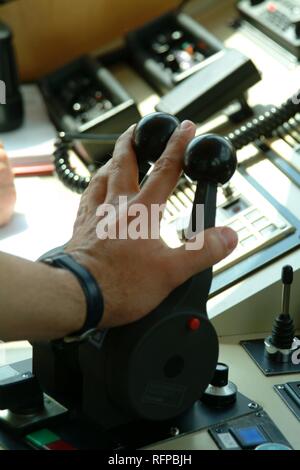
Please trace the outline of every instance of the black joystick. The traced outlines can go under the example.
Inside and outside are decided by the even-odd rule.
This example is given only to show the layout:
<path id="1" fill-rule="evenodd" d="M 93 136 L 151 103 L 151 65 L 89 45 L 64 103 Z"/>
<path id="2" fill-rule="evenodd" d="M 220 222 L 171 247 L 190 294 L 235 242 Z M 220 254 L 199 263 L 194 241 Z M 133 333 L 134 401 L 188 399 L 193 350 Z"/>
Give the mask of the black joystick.
<path id="1" fill-rule="evenodd" d="M 211 267 L 192 276 L 174 290 L 147 316 L 131 324 L 101 332 L 95 332 L 79 344 L 57 342 L 48 344 L 34 345 L 34 372 L 41 381 L 45 390 L 68 406 L 70 396 L 77 392 L 75 406 L 84 417 L 104 429 L 115 429 L 138 420 L 156 422 L 162 421 L 169 422 L 191 408 L 206 389 L 215 371 L 218 358 L 218 340 L 216 332 L 207 315 L 207 302 L 212 279 Z M 217 184 L 226 182 L 233 175 L 236 165 L 235 152 L 227 140 L 211 135 L 195 139 L 188 147 L 185 162 L 186 173 L 197 182 L 196 202 L 203 202 L 205 211 L 204 229 L 214 226 L 215 219 Z M 170 137 L 180 123 L 173 117 L 160 112 L 144 117 L 136 127 L 133 140 L 141 173 L 147 171 L 149 164 L 155 162 L 162 154 Z M 228 376 L 211 386 L 220 391 L 222 404 L 232 401 L 235 392 L 229 383 Z M 197 206 L 194 202 L 193 211 L 197 216 Z M 52 374 L 45 374 L 51 367 Z"/>
<path id="2" fill-rule="evenodd" d="M 209 386 L 208 386 L 201 399 L 201 401 L 207 405 L 217 408 L 221 408 L 226 407 L 232 405 L 236 401 L 237 389 L 236 385 L 228 380 L 229 372 L 228 366 L 223 363 L 218 363 L 216 369 L 214 376 Z"/>
<path id="3" fill-rule="evenodd" d="M 171 136 L 180 123 L 179 123 L 178 119 L 171 115 L 164 113 L 153 113 L 146 116 L 140 120 L 135 129 L 134 136 L 134 147 L 136 152 L 140 174 L 145 175 L 148 171 L 151 164 L 155 163 L 164 151 Z"/>
<path id="4" fill-rule="evenodd" d="M 189 178 L 198 183 L 193 205 L 191 223 L 189 230 L 189 235 L 198 233 L 197 220 L 197 205 L 204 204 L 205 208 L 205 217 L 206 219 L 205 228 L 213 227 L 215 221 L 217 189 L 217 185 L 227 183 L 233 175 L 236 169 L 237 163 L 236 153 L 231 143 L 225 138 L 212 134 L 208 134 L 193 139 L 187 148 L 185 155 L 184 166 L 185 173 Z"/>
<path id="5" fill-rule="evenodd" d="M 290 291 L 293 280 L 293 268 L 289 265 L 285 265 L 282 270 L 282 282 L 283 286 L 282 293 L 282 310 L 280 315 L 275 320 L 273 325 L 272 334 L 264 340 L 265 348 L 265 352 L 268 358 L 274 361 L 283 363 L 289 361 L 292 354 L 298 346 L 295 336 L 295 328 L 293 320 L 290 316 L 289 312 L 290 298 Z"/>
<path id="6" fill-rule="evenodd" d="M 209 134 L 200 136 L 192 140 L 187 149 L 185 155 L 185 172 L 188 177 L 195 181 L 205 181 L 217 184 L 224 184 L 228 182 L 235 172 L 237 164 L 236 153 L 231 143 L 223 137 L 212 134 Z"/>

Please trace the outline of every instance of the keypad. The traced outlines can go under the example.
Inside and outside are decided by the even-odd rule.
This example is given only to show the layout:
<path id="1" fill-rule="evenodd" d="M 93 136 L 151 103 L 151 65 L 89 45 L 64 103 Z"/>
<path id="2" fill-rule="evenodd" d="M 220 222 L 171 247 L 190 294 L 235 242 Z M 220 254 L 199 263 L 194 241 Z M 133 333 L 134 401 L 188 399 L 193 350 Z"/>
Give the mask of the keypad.
<path id="1" fill-rule="evenodd" d="M 214 267 L 215 272 L 220 272 L 249 256 L 287 236 L 295 230 L 288 221 L 249 184 L 240 174 L 236 173 L 232 179 L 230 197 L 226 198 L 226 191 L 218 189 L 218 197 L 216 221 L 216 226 L 228 226 L 237 232 L 239 241 L 237 247 L 231 255 Z M 162 237 L 167 244 L 173 247 L 179 246 L 184 242 L 188 227 L 196 188 L 196 184 L 191 184 L 183 179 L 167 202 L 163 220 Z"/>

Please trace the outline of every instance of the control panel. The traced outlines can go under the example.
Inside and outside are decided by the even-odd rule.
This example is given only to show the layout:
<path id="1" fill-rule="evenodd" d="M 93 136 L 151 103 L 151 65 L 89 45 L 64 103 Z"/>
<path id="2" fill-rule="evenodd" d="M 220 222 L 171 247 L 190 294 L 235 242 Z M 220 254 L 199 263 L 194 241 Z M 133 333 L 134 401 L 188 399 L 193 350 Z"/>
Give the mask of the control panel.
<path id="1" fill-rule="evenodd" d="M 263 81 L 250 91 L 249 103 L 267 105 L 250 121 L 246 121 L 239 129 L 225 118 L 220 109 L 209 106 L 203 120 L 218 112 L 217 118 L 198 127 L 199 134 L 186 154 L 184 173 L 167 202 L 161 226 L 161 236 L 168 246 L 179 247 L 187 240 L 194 219 L 196 203 L 203 205 L 203 228 L 224 225 L 238 231 L 238 249 L 211 270 L 200 273 L 176 290 L 141 323 L 118 329 L 93 332 L 80 343 L 54 342 L 33 344 L 33 361 L 10 362 L 0 366 L 0 448 L 51 450 L 98 449 L 122 450 L 144 448 L 156 449 L 283 450 L 299 449 L 300 389 L 299 289 L 300 171 L 300 116 L 293 101 L 276 108 L 268 94 L 276 76 L 279 86 L 298 74 L 298 69 L 292 71 L 263 52 L 263 39 L 259 48 L 251 43 L 258 30 L 298 58 L 300 54 L 299 1 L 240 0 L 237 5 L 242 17 L 252 24 L 250 36 L 228 26 L 236 15 L 236 10 L 224 8 L 220 15 L 210 14 L 202 30 L 182 14 L 172 15 L 144 27 L 126 38 L 126 55 L 122 49 L 122 66 L 94 60 L 86 68 L 86 59 L 66 67 L 64 73 L 47 77 L 42 83 L 43 92 L 59 107 L 50 108 L 61 129 L 71 136 L 93 132 L 91 139 L 97 141 L 102 134 L 111 139 L 131 122 L 138 122 L 133 142 L 136 153 L 142 185 L 173 131 L 189 109 L 186 105 L 189 87 L 194 84 L 191 94 L 198 108 L 197 93 L 209 104 L 219 89 L 221 102 L 225 82 L 235 96 L 226 94 L 225 106 L 235 98 L 243 100 L 245 91 L 260 80 L 256 65 L 262 68 Z M 139 113 L 151 100 L 151 112 L 158 110 L 156 131 L 162 139 L 150 140 L 153 114 L 140 120 Z M 218 178 L 214 179 L 214 164 L 218 168 L 221 153 L 229 157 L 229 177 L 218 171 Z M 55 157 L 66 170 L 65 156 L 60 152 L 71 143 L 65 135 Z M 77 179 L 77 189 L 84 190 L 90 181 Z M 95 142 L 92 150 L 105 153 L 105 148 Z M 222 37 L 222 42 L 208 35 L 211 30 Z M 117 110 L 117 128 L 110 120 Z M 201 166 L 199 154 L 210 157 Z M 183 96 L 176 115 L 177 96 Z M 212 73 L 218 61 L 220 75 Z M 273 67 L 271 81 L 268 75 L 270 62 Z M 138 51 L 135 57 L 128 57 L 129 51 Z M 122 113 L 128 106 L 130 119 Z M 238 167 L 233 157 L 237 149 Z M 164 114 L 171 102 L 171 113 Z M 292 87 L 287 92 L 288 97 L 295 91 Z M 201 82 L 205 70 L 207 81 Z M 70 171 L 64 175 L 71 180 Z M 243 84 L 238 88 L 242 76 Z"/>
<path id="2" fill-rule="evenodd" d="M 119 427 L 108 432 L 80 418 L 47 395 L 40 395 L 43 404 L 31 401 L 31 409 L 26 412 L 26 406 L 0 412 L 0 441 L 3 448 L 47 450 L 71 450 L 92 448 L 119 451 L 156 445 L 168 445 L 181 435 L 198 431 L 209 434 L 220 450 L 259 450 L 261 445 L 272 446 L 281 450 L 291 450 L 292 446 L 261 405 L 239 392 L 238 387 L 230 380 L 228 364 L 218 363 L 210 383 L 202 396 L 184 416 L 172 420 L 159 422 L 143 421 Z M 10 405 L 22 401 L 22 390 L 16 386 L 17 381 L 23 380 L 23 388 L 31 381 L 30 361 L 23 361 L 7 366 L 0 367 L 0 409 L 7 405 L 3 400 L 4 395 L 10 393 Z"/>
<path id="3" fill-rule="evenodd" d="M 264 254 L 266 248 L 274 246 L 283 239 L 293 235 L 297 229 L 290 220 L 288 212 L 282 213 L 276 209 L 268 199 L 263 197 L 261 193 L 253 187 L 242 173 L 237 172 L 229 184 L 219 188 L 218 195 L 216 222 L 219 226 L 227 226 L 234 229 L 238 233 L 239 243 L 235 251 L 229 256 L 214 267 L 215 280 L 218 274 L 243 261 L 257 253 Z M 167 202 L 162 227 L 162 237 L 169 246 L 178 247 L 184 241 L 188 226 L 188 222 L 195 193 L 196 185 L 183 180 L 178 186 L 173 194 Z M 241 269 L 240 276 L 244 275 Z M 264 262 L 267 262 L 267 254 Z"/>
<path id="4" fill-rule="evenodd" d="M 244 18 L 269 37 L 274 41 L 300 59 L 300 6 L 298 0 L 240 0 L 237 5 L 239 11 Z"/>
<path id="5" fill-rule="evenodd" d="M 124 120 L 128 125 L 134 123 L 141 117 L 134 101 L 110 72 L 96 60 L 88 56 L 83 56 L 40 80 L 40 86 L 48 106 L 49 113 L 58 130 L 81 133 L 82 137 L 86 132 L 92 132 L 96 134 L 119 133 L 124 129 Z M 100 163 L 107 160 L 107 156 L 111 151 L 113 147 L 112 143 L 108 141 L 106 145 L 96 146 L 91 142 L 81 145 L 80 155 L 88 164 L 96 160 Z"/>
<path id="6" fill-rule="evenodd" d="M 137 68 L 145 77 L 159 92 L 163 93 L 173 88 L 205 65 L 206 60 L 212 57 L 225 48 L 217 38 L 189 16 L 181 12 L 177 13 L 173 12 L 162 16 L 136 30 L 129 33 L 126 39 L 130 59 Z"/>
<path id="7" fill-rule="evenodd" d="M 153 42 L 148 47 L 149 52 L 155 57 L 162 69 L 173 75 L 172 79 L 173 79 L 175 83 L 180 81 L 185 77 L 189 75 L 195 70 L 196 66 L 215 53 L 215 51 L 206 44 L 203 40 L 195 43 L 192 36 L 180 29 L 172 29 L 169 27 L 163 34 L 159 34 L 152 39 Z"/>

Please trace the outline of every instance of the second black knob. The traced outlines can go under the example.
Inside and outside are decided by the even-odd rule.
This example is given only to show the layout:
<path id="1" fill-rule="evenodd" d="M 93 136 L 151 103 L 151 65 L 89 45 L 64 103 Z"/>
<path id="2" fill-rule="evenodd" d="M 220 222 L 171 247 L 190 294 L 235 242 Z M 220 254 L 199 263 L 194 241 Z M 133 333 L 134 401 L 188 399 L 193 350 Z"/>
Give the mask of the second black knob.
<path id="1" fill-rule="evenodd" d="M 224 408 L 233 404 L 236 400 L 237 393 L 237 389 L 236 385 L 228 380 L 229 376 L 229 370 L 227 365 L 223 363 L 218 363 L 216 369 L 214 376 L 210 384 L 207 388 L 202 397 L 201 400 L 205 404 L 215 408 Z"/>

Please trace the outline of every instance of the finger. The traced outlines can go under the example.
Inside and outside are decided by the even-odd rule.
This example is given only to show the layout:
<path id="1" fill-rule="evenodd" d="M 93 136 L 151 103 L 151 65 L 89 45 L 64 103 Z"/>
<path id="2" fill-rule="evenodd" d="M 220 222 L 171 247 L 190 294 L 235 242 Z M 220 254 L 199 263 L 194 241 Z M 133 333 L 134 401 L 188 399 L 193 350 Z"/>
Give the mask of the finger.
<path id="1" fill-rule="evenodd" d="M 181 125 L 172 135 L 164 152 L 155 164 L 151 173 L 147 181 L 143 187 L 140 194 L 141 199 L 147 204 L 152 203 L 157 203 L 161 204 L 165 202 L 174 189 L 182 172 L 184 153 L 189 142 L 195 136 L 196 128 L 195 124 L 190 121 L 184 121 Z"/>
<path id="2" fill-rule="evenodd" d="M 0 147 L 0 162 L 3 162 L 8 163 L 8 158 L 7 154 L 1 146 Z"/>
<path id="3" fill-rule="evenodd" d="M 13 179 L 13 175 L 10 163 L 8 159 L 8 157 L 5 151 L 0 149 L 0 176 L 2 180 L 1 182 L 6 179 L 7 181 L 8 179 L 10 183 Z"/>
<path id="4" fill-rule="evenodd" d="M 120 136 L 116 143 L 109 171 L 108 186 L 108 197 L 113 198 L 119 195 L 127 195 L 137 193 L 139 190 L 139 182 L 138 184 L 139 175 L 136 155 L 132 145 L 133 132 L 136 125 L 132 125 L 127 131 Z"/>
<path id="5" fill-rule="evenodd" d="M 177 274 L 175 274 L 175 284 L 180 285 L 181 284 L 192 276 L 208 268 L 219 262 L 230 254 L 235 248 L 238 242 L 238 237 L 235 231 L 226 227 L 216 227 L 207 230 L 203 233 L 198 235 L 194 241 L 195 242 L 194 249 L 187 249 L 187 244 L 186 244 L 179 248 L 171 250 L 169 254 L 171 262 L 170 270 Z M 197 238 L 200 243 L 196 243 Z M 181 269 L 177 269 L 179 265 Z"/>
<path id="6" fill-rule="evenodd" d="M 106 198 L 107 192 L 107 185 L 109 170 L 111 164 L 111 160 L 110 160 L 96 172 L 92 178 L 88 187 L 82 196 L 82 199 L 86 199 L 88 203 L 88 207 L 94 209 L 104 202 Z"/>

